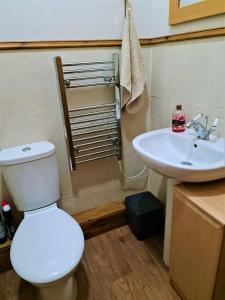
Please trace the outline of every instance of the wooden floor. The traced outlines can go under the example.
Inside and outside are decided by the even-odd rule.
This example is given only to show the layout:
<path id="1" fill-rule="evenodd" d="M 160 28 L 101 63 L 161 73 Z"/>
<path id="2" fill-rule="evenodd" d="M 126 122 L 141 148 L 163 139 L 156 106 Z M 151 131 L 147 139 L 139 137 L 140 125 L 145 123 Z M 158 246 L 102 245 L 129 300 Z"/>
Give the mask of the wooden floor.
<path id="1" fill-rule="evenodd" d="M 78 288 L 78 296 L 77 300 L 106 300 L 110 299 L 121 300 L 176 300 L 180 299 L 170 285 L 167 271 L 162 262 L 162 237 L 157 237 L 141 242 L 134 237 L 127 226 L 116 229 L 88 240 L 86 242 L 84 255 L 76 273 Z M 21 281 L 12 269 L 4 273 L 0 274 L 0 300 L 24 300 L 35 299 L 35 292 L 34 288 L 22 280 Z"/>

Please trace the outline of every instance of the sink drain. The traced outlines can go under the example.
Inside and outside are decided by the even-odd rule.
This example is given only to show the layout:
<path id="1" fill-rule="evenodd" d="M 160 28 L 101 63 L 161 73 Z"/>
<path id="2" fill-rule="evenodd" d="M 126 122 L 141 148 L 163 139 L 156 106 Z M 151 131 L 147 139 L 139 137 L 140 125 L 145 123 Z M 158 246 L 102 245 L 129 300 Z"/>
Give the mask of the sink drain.
<path id="1" fill-rule="evenodd" d="M 190 162 L 188 161 L 185 161 L 181 162 L 181 164 L 189 166 L 190 166 L 194 165 Z"/>

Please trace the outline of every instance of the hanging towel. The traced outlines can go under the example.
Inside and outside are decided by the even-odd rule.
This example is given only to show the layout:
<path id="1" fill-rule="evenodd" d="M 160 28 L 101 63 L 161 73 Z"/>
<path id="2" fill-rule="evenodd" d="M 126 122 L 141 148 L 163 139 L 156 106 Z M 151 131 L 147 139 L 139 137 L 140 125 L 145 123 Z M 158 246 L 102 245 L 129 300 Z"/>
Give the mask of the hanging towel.
<path id="1" fill-rule="evenodd" d="M 141 96 L 144 90 L 145 82 L 145 74 L 144 61 L 140 44 L 138 39 L 133 20 L 131 8 L 128 6 L 126 13 L 122 43 L 121 56 L 120 86 L 122 87 L 121 92 L 121 99 L 122 97 L 121 105 L 127 112 L 131 113 L 135 113 L 140 109 L 143 104 L 144 100 Z"/>

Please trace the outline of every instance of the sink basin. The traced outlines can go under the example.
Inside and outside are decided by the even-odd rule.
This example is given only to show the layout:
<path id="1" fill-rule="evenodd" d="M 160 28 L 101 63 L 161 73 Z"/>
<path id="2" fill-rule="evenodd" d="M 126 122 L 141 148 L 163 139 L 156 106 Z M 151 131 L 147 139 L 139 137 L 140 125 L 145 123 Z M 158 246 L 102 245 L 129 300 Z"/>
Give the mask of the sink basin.
<path id="1" fill-rule="evenodd" d="M 182 133 L 173 133 L 170 128 L 166 128 L 145 133 L 138 136 L 133 140 L 133 146 L 141 160 L 150 168 L 163 175 L 164 176 L 182 181 L 191 182 L 199 182 L 210 181 L 220 179 L 225 177 L 225 140 L 221 138 L 218 139 L 214 142 L 202 140 L 197 140 L 193 134 L 194 130 L 188 129 Z"/>

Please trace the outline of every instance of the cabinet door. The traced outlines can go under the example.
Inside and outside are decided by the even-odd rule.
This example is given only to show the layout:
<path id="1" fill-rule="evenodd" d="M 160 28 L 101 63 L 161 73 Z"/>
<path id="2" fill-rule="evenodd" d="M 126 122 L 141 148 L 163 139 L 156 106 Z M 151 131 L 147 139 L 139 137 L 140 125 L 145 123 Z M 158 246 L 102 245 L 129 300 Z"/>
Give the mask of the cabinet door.
<path id="1" fill-rule="evenodd" d="M 170 270 L 170 277 L 175 286 L 184 298 L 190 300 L 210 300 L 213 298 L 213 294 L 215 282 L 223 236 L 223 227 L 188 201 L 179 193 L 175 191 L 174 196 L 173 217 L 172 224 L 171 247 Z"/>

